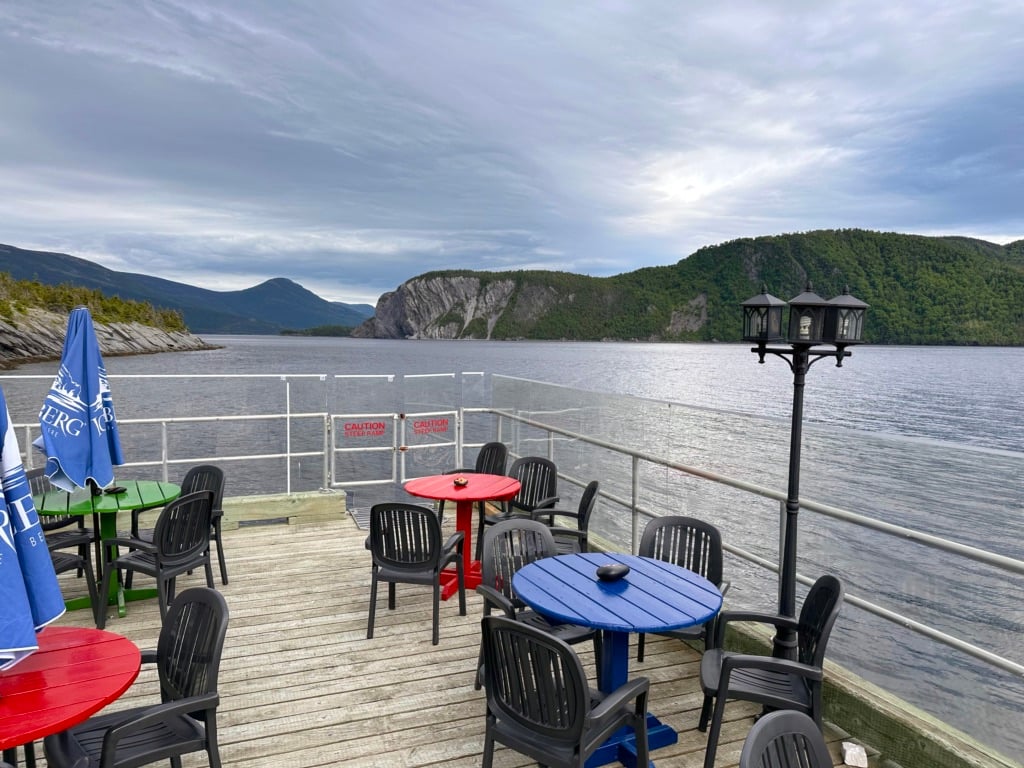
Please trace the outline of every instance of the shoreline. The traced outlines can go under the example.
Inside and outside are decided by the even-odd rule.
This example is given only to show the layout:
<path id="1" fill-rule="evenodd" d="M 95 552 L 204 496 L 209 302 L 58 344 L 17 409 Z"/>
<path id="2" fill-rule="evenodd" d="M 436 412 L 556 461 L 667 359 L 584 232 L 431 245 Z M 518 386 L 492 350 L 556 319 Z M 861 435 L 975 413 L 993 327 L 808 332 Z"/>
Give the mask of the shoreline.
<path id="1" fill-rule="evenodd" d="M 0 370 L 11 370 L 21 365 L 61 359 L 67 327 L 67 314 L 32 308 L 9 319 L 0 319 Z M 106 357 L 153 354 L 175 351 L 200 351 L 220 348 L 188 332 L 166 331 L 137 323 L 93 323 L 102 354 Z"/>

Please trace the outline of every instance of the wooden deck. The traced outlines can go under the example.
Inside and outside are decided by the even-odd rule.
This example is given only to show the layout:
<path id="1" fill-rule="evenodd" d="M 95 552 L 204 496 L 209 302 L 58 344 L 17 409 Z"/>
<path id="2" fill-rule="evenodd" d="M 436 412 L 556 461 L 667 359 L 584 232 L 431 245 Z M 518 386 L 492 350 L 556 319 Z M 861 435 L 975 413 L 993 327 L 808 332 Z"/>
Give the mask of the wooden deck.
<path id="1" fill-rule="evenodd" d="M 381 590 L 374 639 L 366 640 L 370 563 L 362 532 L 348 517 L 330 522 L 300 525 L 267 525 L 224 531 L 230 584 L 219 586 L 232 612 L 220 677 L 221 702 L 219 721 L 221 753 L 225 768 L 267 766 L 389 766 L 480 766 L 484 724 L 484 693 L 473 688 L 482 606 L 476 594 L 467 594 L 467 616 L 459 617 L 457 598 L 442 604 L 439 646 L 430 645 L 430 596 L 426 587 L 399 585 L 397 610 L 387 611 L 386 588 Z M 650 709 L 680 732 L 679 743 L 651 754 L 658 768 L 701 768 L 706 737 L 695 729 L 702 699 L 696 678 L 699 654 L 677 641 L 651 637 L 648 643 L 645 663 L 632 665 L 630 673 L 651 678 Z M 112 612 L 106 629 L 129 636 L 144 649 L 154 647 L 160 621 L 156 600 L 130 603 L 125 619 Z M 729 703 L 716 766 L 736 766 L 743 740 L 759 708 L 742 702 Z M 145 670 L 131 690 L 111 708 L 150 703 L 158 698 L 154 674 Z M 535 765 L 518 754 L 500 747 L 494 759 L 497 768 Z M 91 626 L 88 611 L 73 611 L 58 620 L 63 625 Z M 66 597 L 84 594 L 82 583 L 71 574 L 61 577 Z M 829 727 L 830 749 L 838 766 L 842 733 Z M 200 573 L 179 581 L 178 590 L 205 582 Z M 185 767 L 206 765 L 205 753 L 186 758 Z M 592 650 L 580 650 L 585 668 L 593 669 Z"/>

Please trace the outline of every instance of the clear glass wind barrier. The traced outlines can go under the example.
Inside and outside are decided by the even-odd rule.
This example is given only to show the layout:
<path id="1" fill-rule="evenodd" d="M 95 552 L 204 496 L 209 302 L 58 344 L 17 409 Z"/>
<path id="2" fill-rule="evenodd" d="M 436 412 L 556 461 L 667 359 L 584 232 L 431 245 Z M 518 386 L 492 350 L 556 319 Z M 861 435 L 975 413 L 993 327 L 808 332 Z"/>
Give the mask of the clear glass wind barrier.
<path id="1" fill-rule="evenodd" d="M 349 482 L 393 482 L 457 467 L 459 406 L 464 402 L 480 406 L 490 399 L 485 375 L 478 373 L 411 376 L 393 375 L 336 376 L 324 374 L 252 375 L 129 375 L 109 377 L 126 465 L 116 471 L 120 479 L 177 479 L 193 464 L 208 461 L 224 463 L 229 471 L 228 495 L 252 495 L 312 491 Z M 38 435 L 38 411 L 53 380 L 50 375 L 11 375 L 0 377 L 13 422 L 23 426 L 18 435 L 27 466 L 37 466 L 45 459 L 40 452 L 26 450 Z M 468 432 L 468 440 L 491 440 L 481 419 Z"/>
<path id="2" fill-rule="evenodd" d="M 777 563 L 780 537 L 780 501 L 688 474 L 664 464 L 679 464 L 770 489 L 783 499 L 787 486 L 790 422 L 622 396 L 588 392 L 496 375 L 492 380 L 494 409 L 517 416 L 502 422 L 502 435 L 515 455 L 537 454 L 551 457 L 575 485 L 599 478 L 603 494 L 590 529 L 614 548 L 634 548 L 648 515 L 683 514 L 706 519 L 721 528 L 726 545 Z M 806 505 L 826 505 L 1020 559 L 1024 530 L 1023 454 L 804 425 L 800 500 Z M 798 572 L 812 580 L 827 571 L 843 578 L 848 592 L 1024 665 L 1019 639 L 1024 628 L 1023 575 L 817 513 L 804 507 L 799 517 Z M 1024 715 L 1024 680 L 850 605 L 844 609 L 830 645 L 830 658 L 1006 754 L 1024 754 L 1024 735 L 1017 726 Z M 732 583 L 726 606 L 773 610 L 778 603 L 777 575 L 727 553 L 727 577 Z M 519 418 L 615 444 L 658 460 L 636 459 L 636 493 L 631 459 L 615 451 L 518 422 Z M 562 504 L 574 505 L 580 493 L 570 486 L 562 492 Z M 807 588 L 798 587 L 798 605 Z M 635 525 L 631 505 L 639 510 Z"/>

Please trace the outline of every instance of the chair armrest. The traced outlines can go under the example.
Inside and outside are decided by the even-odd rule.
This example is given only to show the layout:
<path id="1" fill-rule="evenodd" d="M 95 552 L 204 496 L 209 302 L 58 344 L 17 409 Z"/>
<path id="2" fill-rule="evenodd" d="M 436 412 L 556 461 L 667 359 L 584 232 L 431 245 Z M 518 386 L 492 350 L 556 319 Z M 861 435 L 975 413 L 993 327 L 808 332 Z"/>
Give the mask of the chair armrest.
<path id="1" fill-rule="evenodd" d="M 534 505 L 533 510 L 546 510 L 549 508 L 553 508 L 559 501 L 561 497 L 555 496 L 547 497 L 540 500 Z"/>
<path id="2" fill-rule="evenodd" d="M 135 509 L 131 510 L 131 533 L 133 537 L 137 537 L 139 529 L 139 519 L 142 514 L 146 512 L 155 511 L 153 507 L 149 509 Z"/>
<path id="3" fill-rule="evenodd" d="M 588 532 L 578 530 L 569 528 L 551 527 L 550 530 L 556 542 L 560 539 L 576 539 L 579 543 L 581 550 L 584 550 L 588 540 Z"/>
<path id="4" fill-rule="evenodd" d="M 476 588 L 476 592 L 483 598 L 485 605 L 485 613 L 490 606 L 500 609 L 509 618 L 516 619 L 516 609 L 514 603 L 507 598 L 503 593 L 492 587 L 480 583 Z"/>
<path id="5" fill-rule="evenodd" d="M 726 624 L 734 622 L 753 622 L 772 625 L 778 628 L 798 629 L 799 623 L 796 618 L 761 612 L 739 611 L 724 611 L 719 613 L 715 621 L 716 625 L 715 647 L 723 647 Z"/>
<path id="6" fill-rule="evenodd" d="M 143 664 L 152 663 L 157 663 L 158 659 L 157 656 L 157 652 L 154 648 L 153 650 L 141 650 L 141 661 Z"/>
<path id="7" fill-rule="evenodd" d="M 104 540 L 103 543 L 105 549 L 109 550 L 110 548 L 122 546 L 134 550 L 141 550 L 149 552 L 156 552 L 157 548 L 155 544 L 138 539 L 127 537 L 119 537 Z"/>
<path id="8" fill-rule="evenodd" d="M 116 765 L 115 758 L 118 742 L 154 724 L 165 722 L 170 717 L 190 714 L 200 710 L 213 709 L 219 704 L 219 693 L 209 693 L 159 704 L 146 708 L 130 719 L 112 728 L 104 735 L 101 765 Z"/>
<path id="9" fill-rule="evenodd" d="M 632 700 L 641 697 L 645 699 L 649 690 L 649 680 L 645 677 L 638 677 L 628 681 L 609 694 L 605 695 L 598 705 L 591 710 L 589 718 L 593 726 L 599 729 L 604 728 L 610 722 L 614 722 L 617 718 L 618 711 L 623 705 Z M 645 702 L 642 709 L 646 710 Z"/>
<path id="10" fill-rule="evenodd" d="M 547 525 L 552 525 L 555 517 L 563 517 L 572 518 L 578 521 L 580 516 L 578 511 L 572 510 L 566 510 L 555 508 L 537 508 L 531 514 L 534 520 L 538 520 L 542 518 L 547 518 Z"/>
<path id="11" fill-rule="evenodd" d="M 470 473 L 476 473 L 475 467 L 471 468 L 467 467 L 458 468 L 447 470 L 442 473 L 443 474 Z"/>
<path id="12" fill-rule="evenodd" d="M 731 585 L 731 581 L 725 580 L 718 585 L 719 592 L 724 596 L 727 592 Z"/>
<path id="13" fill-rule="evenodd" d="M 462 531 L 456 531 L 448 538 L 443 547 L 444 554 L 447 554 L 453 551 L 462 552 L 465 536 Z"/>
<path id="14" fill-rule="evenodd" d="M 728 690 L 728 679 L 732 671 L 739 669 L 757 669 L 794 675 L 818 682 L 823 681 L 823 670 L 818 668 L 795 661 L 766 656 L 739 654 L 725 654 L 722 658 L 722 665 L 719 686 L 720 693 Z"/>

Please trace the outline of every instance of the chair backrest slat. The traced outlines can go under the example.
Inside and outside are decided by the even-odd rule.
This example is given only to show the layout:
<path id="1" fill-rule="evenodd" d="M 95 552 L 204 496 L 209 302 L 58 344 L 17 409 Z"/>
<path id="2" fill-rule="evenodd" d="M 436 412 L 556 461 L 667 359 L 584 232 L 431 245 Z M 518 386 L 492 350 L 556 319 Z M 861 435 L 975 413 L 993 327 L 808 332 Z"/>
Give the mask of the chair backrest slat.
<path id="1" fill-rule="evenodd" d="M 508 450 L 506 444 L 499 442 L 490 442 L 483 445 L 478 453 L 475 465 L 476 472 L 485 474 L 504 475 L 506 470 Z"/>
<path id="2" fill-rule="evenodd" d="M 484 535 L 481 563 L 481 583 L 492 587 L 514 602 L 518 602 L 512 590 L 512 576 L 527 564 L 556 554 L 555 541 L 549 528 L 541 522 L 527 519 L 512 518 L 489 526 Z"/>
<path id="3" fill-rule="evenodd" d="M 487 616 L 482 621 L 485 686 L 489 710 L 518 724 L 545 739 L 570 745 L 578 743 L 583 733 L 589 711 L 589 693 L 585 675 L 578 657 L 568 644 L 541 630 L 501 616 Z"/>
<path id="4" fill-rule="evenodd" d="M 425 567 L 437 566 L 443 554 L 440 524 L 433 510 L 420 505 L 396 502 L 376 504 L 371 508 L 369 545 L 373 559 L 377 565 L 403 570 L 421 570 Z"/>
<path id="5" fill-rule="evenodd" d="M 542 457 L 528 456 L 515 460 L 509 470 L 509 476 L 519 480 L 521 485 L 520 490 L 510 503 L 514 507 L 527 511 L 533 511 L 537 506 L 538 502 L 548 498 L 557 496 L 557 469 L 555 464 L 551 461 Z"/>
<path id="6" fill-rule="evenodd" d="M 745 741 L 740 755 L 739 768 L 831 768 L 833 764 L 825 740 L 813 719 L 801 712 L 794 710 L 780 710 L 768 714 L 759 719 L 752 728 Z"/>
<path id="7" fill-rule="evenodd" d="M 840 611 L 843 598 L 842 583 L 834 576 L 827 574 L 818 578 L 809 591 L 803 603 L 798 621 L 798 660 L 802 663 L 818 667 L 823 666 L 826 647 L 830 634 Z"/>
<path id="8" fill-rule="evenodd" d="M 165 506 L 158 517 L 154 531 L 153 541 L 157 548 L 157 558 L 163 565 L 171 565 L 191 561 L 209 548 L 209 542 L 212 508 L 214 495 L 212 491 L 204 490 L 180 496 Z"/>
<path id="9" fill-rule="evenodd" d="M 218 465 L 204 464 L 191 467 L 183 478 L 181 486 L 181 494 L 186 495 L 195 491 L 208 490 L 214 492 L 213 509 L 218 510 L 222 508 L 225 484 L 225 476 L 223 470 Z"/>
<path id="10" fill-rule="evenodd" d="M 699 519 L 683 516 L 666 516 L 652 519 L 645 528 L 639 548 L 639 555 L 660 559 L 688 569 L 706 578 L 717 586 L 722 584 L 723 553 L 720 533 L 716 527 Z"/>
<path id="11" fill-rule="evenodd" d="M 221 658 L 228 622 L 228 609 L 223 596 L 215 590 L 204 587 L 194 587 L 182 591 L 171 604 L 162 625 L 157 648 L 157 662 L 164 700 L 172 700 L 216 692 Z"/>

